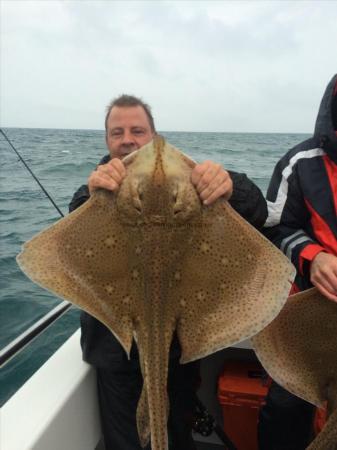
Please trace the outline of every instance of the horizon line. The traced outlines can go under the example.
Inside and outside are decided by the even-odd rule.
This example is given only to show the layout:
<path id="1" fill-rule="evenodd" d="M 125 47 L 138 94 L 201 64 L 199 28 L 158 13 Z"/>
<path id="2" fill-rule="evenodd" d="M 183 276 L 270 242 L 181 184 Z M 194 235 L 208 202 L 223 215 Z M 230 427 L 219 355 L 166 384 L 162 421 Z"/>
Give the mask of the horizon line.
<path id="1" fill-rule="evenodd" d="M 280 131 L 200 131 L 186 130 L 182 131 L 172 130 L 161 130 L 157 132 L 157 134 L 164 133 L 211 133 L 234 134 L 295 134 L 312 135 L 312 132 L 304 132 L 302 131 L 298 132 L 290 131 L 292 132 Z M 90 131 L 105 132 L 105 129 L 83 128 L 61 128 L 39 127 L 31 127 L 9 126 L 1 126 L 0 128 L 7 129 L 15 129 L 42 130 L 75 131 Z"/>

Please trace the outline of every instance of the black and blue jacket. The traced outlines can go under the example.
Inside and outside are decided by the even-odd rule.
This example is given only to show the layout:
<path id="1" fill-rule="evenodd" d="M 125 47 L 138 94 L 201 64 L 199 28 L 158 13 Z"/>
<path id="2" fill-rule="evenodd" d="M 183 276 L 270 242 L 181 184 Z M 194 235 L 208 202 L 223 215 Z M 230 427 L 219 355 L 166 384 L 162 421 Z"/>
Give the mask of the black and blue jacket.
<path id="1" fill-rule="evenodd" d="M 310 263 L 317 254 L 322 251 L 337 255 L 337 85 L 337 73 L 330 81 L 322 98 L 316 122 L 314 134 L 311 138 L 299 144 L 287 152 L 276 165 L 267 193 L 268 216 L 265 226 L 265 235 L 289 257 L 297 269 L 297 275 L 293 292 L 306 289 L 312 286 L 310 279 Z"/>

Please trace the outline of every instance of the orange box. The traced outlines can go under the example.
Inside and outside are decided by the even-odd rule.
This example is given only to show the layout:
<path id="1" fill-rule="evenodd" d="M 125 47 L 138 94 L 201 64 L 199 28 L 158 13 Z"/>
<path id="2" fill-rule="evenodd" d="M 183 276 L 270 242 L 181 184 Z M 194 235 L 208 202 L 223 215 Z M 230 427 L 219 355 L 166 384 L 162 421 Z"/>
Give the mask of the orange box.
<path id="1" fill-rule="evenodd" d="M 327 420 L 327 413 L 326 404 L 321 408 L 316 408 L 316 410 L 314 420 L 314 431 L 315 435 L 319 434 L 322 430 L 324 427 Z"/>
<path id="2" fill-rule="evenodd" d="M 263 376 L 264 372 L 260 364 L 256 362 L 227 361 L 224 370 L 218 381 L 218 399 L 222 407 L 224 426 L 224 430 L 238 450 L 258 450 L 257 435 L 257 429 L 259 410 L 264 403 L 268 388 L 268 384 Z"/>

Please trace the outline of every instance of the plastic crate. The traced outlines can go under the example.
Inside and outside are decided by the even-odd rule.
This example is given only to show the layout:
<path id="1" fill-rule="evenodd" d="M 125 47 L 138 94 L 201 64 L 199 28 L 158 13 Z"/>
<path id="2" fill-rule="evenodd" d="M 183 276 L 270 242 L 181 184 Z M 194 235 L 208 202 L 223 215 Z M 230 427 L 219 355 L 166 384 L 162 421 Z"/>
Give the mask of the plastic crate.
<path id="1" fill-rule="evenodd" d="M 327 420 L 327 408 L 326 410 L 327 405 L 326 404 L 321 408 L 316 408 L 316 410 L 314 420 L 314 431 L 315 435 L 319 434 L 322 430 L 324 427 Z"/>
<path id="2" fill-rule="evenodd" d="M 268 384 L 264 376 L 265 374 L 260 364 L 256 362 L 228 361 L 226 364 L 223 372 L 218 381 L 218 399 L 222 408 L 224 426 L 224 430 L 238 450 L 258 450 L 257 437 L 257 429 L 259 410 L 264 403 L 268 388 Z"/>

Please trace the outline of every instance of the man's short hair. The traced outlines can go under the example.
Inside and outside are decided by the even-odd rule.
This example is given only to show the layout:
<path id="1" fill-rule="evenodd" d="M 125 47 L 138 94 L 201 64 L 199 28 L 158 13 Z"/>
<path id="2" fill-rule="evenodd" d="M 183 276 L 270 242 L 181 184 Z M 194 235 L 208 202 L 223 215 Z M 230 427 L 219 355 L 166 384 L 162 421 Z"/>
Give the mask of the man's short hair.
<path id="1" fill-rule="evenodd" d="M 150 106 L 142 101 L 140 98 L 130 95 L 123 94 L 111 101 L 107 107 L 107 111 L 105 119 L 105 129 L 107 133 L 107 125 L 110 112 L 112 108 L 116 106 L 119 107 L 128 107 L 141 106 L 144 110 L 148 118 L 149 122 L 152 132 L 155 132 L 154 120 L 152 115 Z"/>

